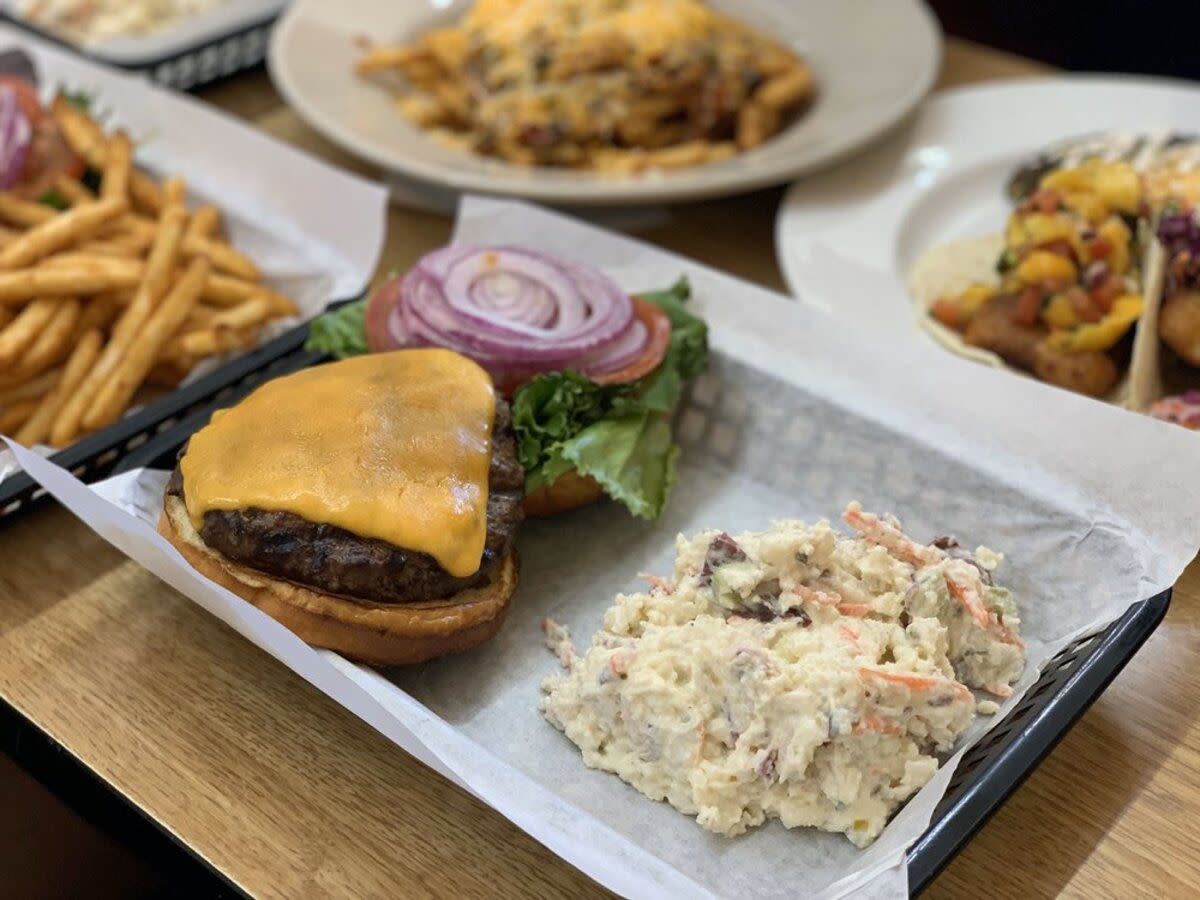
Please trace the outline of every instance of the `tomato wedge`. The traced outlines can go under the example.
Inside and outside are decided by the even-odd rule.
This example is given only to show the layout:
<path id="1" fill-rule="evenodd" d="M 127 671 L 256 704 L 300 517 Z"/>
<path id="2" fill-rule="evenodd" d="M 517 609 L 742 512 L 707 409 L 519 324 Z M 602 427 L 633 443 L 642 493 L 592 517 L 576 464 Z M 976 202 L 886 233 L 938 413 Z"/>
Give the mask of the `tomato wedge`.
<path id="1" fill-rule="evenodd" d="M 648 337 L 645 348 L 641 356 L 619 370 L 589 377 L 597 384 L 618 384 L 631 382 L 641 378 L 650 373 L 662 363 L 670 343 L 671 325 L 669 317 L 655 304 L 635 296 L 632 299 L 635 314 L 647 329 Z"/>
<path id="2" fill-rule="evenodd" d="M 53 116 L 47 114 L 41 103 L 37 88 L 21 77 L 0 74 L 0 87 L 8 87 L 13 91 L 18 105 L 33 129 L 33 138 L 19 183 L 13 189 L 14 193 L 23 198 L 36 201 L 52 188 L 59 174 L 74 178 L 82 177 L 86 168 L 82 159 L 73 152 L 61 132 Z"/>
<path id="3" fill-rule="evenodd" d="M 42 105 L 36 88 L 23 78 L 11 75 L 0 75 L 0 87 L 8 87 L 12 89 L 18 106 L 28 121 L 30 126 L 35 128 L 44 115 Z"/>

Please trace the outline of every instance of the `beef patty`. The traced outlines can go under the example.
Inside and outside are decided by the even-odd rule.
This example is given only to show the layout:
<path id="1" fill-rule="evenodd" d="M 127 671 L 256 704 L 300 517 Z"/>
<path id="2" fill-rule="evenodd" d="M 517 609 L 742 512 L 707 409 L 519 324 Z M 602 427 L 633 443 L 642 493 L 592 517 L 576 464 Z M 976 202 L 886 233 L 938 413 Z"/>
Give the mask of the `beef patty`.
<path id="1" fill-rule="evenodd" d="M 489 479 L 486 540 L 479 571 L 463 579 L 448 574 L 431 555 L 398 547 L 381 540 L 361 537 L 339 527 L 312 522 L 292 513 L 252 508 L 226 511 L 214 510 L 206 513 L 199 533 L 208 546 L 232 560 L 256 570 L 332 594 L 385 603 L 399 603 L 441 599 L 486 581 L 495 565 L 510 551 L 515 533 L 523 517 L 524 470 L 517 459 L 509 406 L 497 397 Z M 184 498 L 183 474 L 177 465 L 166 492 Z"/>

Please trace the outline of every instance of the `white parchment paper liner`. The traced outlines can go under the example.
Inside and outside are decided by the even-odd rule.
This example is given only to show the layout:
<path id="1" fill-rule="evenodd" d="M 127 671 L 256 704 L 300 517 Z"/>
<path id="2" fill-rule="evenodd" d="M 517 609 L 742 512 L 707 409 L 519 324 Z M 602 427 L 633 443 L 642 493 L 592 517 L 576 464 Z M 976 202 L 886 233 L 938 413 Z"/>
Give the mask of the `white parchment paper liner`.
<path id="1" fill-rule="evenodd" d="M 979 721 L 957 753 L 897 816 L 871 848 L 859 852 L 841 837 L 771 825 L 733 841 L 706 834 L 688 818 L 643 798 L 611 775 L 587 770 L 573 747 L 536 712 L 539 681 L 557 665 L 541 645 L 536 622 L 546 614 L 566 623 L 586 644 L 615 592 L 636 588 L 636 571 L 669 571 L 675 530 L 763 527 L 771 517 L 835 517 L 848 499 L 895 512 L 918 539 L 946 532 L 1008 552 L 1001 579 L 1016 591 L 1032 661 L 1006 709 L 1036 680 L 1039 665 L 1076 637 L 1109 623 L 1133 603 L 1170 586 L 1197 550 L 1198 538 L 1194 437 L 1182 430 L 914 345 L 742 283 L 676 256 L 533 207 L 494 200 L 468 199 L 460 212 L 458 240 L 526 244 L 597 263 L 629 290 L 661 287 L 684 273 L 692 280 L 696 307 L 711 324 L 713 369 L 698 381 L 676 423 L 683 453 L 679 483 L 660 528 L 633 521 L 621 509 L 603 504 L 546 522 L 528 522 L 521 536 L 522 584 L 508 622 L 493 641 L 473 653 L 384 676 L 305 646 L 275 622 L 191 570 L 153 531 L 165 473 L 135 471 L 88 489 L 41 458 L 18 451 L 29 472 L 106 539 L 228 623 L 430 766 L 484 800 L 587 874 L 625 895 L 836 896 L 855 891 L 890 897 L 906 892 L 904 849 L 923 832 L 964 748 L 1004 715 Z"/>
<path id="2" fill-rule="evenodd" d="M 35 62 L 44 98 L 50 99 L 61 86 L 91 95 L 93 110 L 109 127 L 125 127 L 136 142 L 137 163 L 161 175 L 179 175 L 185 179 L 191 204 L 212 203 L 220 209 L 230 243 L 253 258 L 267 282 L 296 300 L 301 316 L 273 324 L 264 330 L 264 340 L 320 313 L 329 302 L 361 294 L 373 275 L 384 243 L 387 203 L 387 188 L 339 169 L 288 146 L 191 97 L 157 87 L 146 80 L 101 66 L 37 38 L 14 26 L 0 23 L 0 50 L 23 49 Z M 0 481 L 10 472 L 11 457 L 0 452 Z M 196 375 L 213 370 L 219 361 L 210 359 L 197 368 Z"/>

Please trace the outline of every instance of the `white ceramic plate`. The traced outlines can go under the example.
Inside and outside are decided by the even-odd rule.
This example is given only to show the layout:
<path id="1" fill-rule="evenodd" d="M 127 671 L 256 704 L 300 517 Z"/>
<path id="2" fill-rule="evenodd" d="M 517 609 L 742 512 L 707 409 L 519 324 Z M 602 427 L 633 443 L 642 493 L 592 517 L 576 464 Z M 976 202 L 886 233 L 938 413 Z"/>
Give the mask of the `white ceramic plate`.
<path id="1" fill-rule="evenodd" d="M 1003 190 L 1009 175 L 1020 162 L 1060 139 L 1109 130 L 1200 132 L 1200 88 L 1166 80 L 1122 77 L 1077 76 L 1046 79 L 1034 79 L 953 90 L 933 96 L 915 117 L 889 139 L 858 158 L 822 175 L 794 184 L 782 202 L 776 225 L 777 255 L 788 286 L 797 297 L 872 328 L 886 328 L 895 340 L 929 339 L 919 324 L 907 289 L 908 273 L 925 249 L 951 240 L 1001 231 L 1010 207 Z"/>
<path id="2" fill-rule="evenodd" d="M 277 16 L 288 0 L 230 0 L 210 10 L 180 19 L 148 34 L 117 37 L 94 43 L 80 44 L 28 22 L 16 12 L 16 0 L 2 0 L 0 7 L 15 20 L 54 39 L 66 42 L 95 59 L 126 67 L 137 67 L 151 64 L 238 32 Z"/>
<path id="3" fill-rule="evenodd" d="M 690 199 L 732 193 L 778 183 L 846 156 L 903 119 L 928 92 L 939 68 L 941 37 L 936 22 L 919 0 L 739 0 L 713 0 L 711 4 L 775 35 L 800 52 L 814 69 L 819 95 L 815 105 L 785 132 L 751 152 L 725 162 L 666 172 L 620 177 L 583 172 L 532 169 L 447 149 L 401 117 L 385 91 L 354 76 L 353 64 L 361 52 L 355 41 L 365 37 L 381 43 L 408 39 L 457 18 L 471 5 L 467 0 L 296 0 L 275 29 L 269 54 L 270 71 L 278 88 L 300 115 L 331 140 L 389 171 L 462 191 L 514 195 L 547 202 L 577 204 L 621 204 Z"/>

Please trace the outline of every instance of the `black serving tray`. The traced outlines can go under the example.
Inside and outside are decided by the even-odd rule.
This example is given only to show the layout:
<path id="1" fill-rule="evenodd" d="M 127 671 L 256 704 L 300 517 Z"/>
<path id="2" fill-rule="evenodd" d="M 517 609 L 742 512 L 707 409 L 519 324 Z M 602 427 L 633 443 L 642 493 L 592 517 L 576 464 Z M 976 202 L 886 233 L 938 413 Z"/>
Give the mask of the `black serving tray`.
<path id="1" fill-rule="evenodd" d="M 139 59 L 135 62 L 122 63 L 90 53 L 87 48 L 61 39 L 54 34 L 31 25 L 18 15 L 0 11 L 0 20 L 13 24 L 45 40 L 102 64 L 145 76 L 162 86 L 183 91 L 192 91 L 260 65 L 264 62 L 272 28 L 280 13 L 272 14 L 226 33 L 190 44 L 167 54 Z"/>
<path id="2" fill-rule="evenodd" d="M 1048 754 L 1116 676 L 1164 618 L 1170 602 L 1170 589 L 1130 607 L 1119 619 L 1101 631 L 1076 641 L 1052 660 L 1018 706 L 964 756 L 932 818 L 930 826 L 907 853 L 910 893 L 920 894 Z M 172 468 L 179 449 L 194 432 L 205 425 L 215 410 L 234 402 L 271 377 L 329 360 L 325 355 L 304 351 L 300 341 L 295 350 L 273 360 L 263 372 L 249 374 L 222 393 L 210 407 L 197 409 L 125 457 L 115 471 L 145 467 Z"/>

